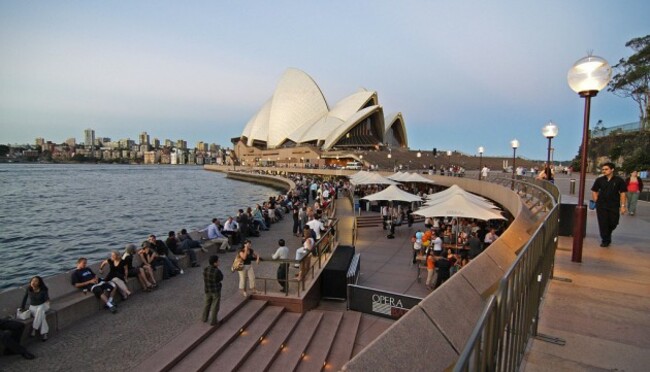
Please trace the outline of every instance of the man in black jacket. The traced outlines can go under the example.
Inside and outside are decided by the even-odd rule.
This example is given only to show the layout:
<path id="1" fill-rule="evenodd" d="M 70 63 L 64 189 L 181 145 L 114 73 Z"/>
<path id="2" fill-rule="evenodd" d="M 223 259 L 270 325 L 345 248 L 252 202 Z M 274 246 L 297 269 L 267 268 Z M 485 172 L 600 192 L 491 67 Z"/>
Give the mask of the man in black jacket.
<path id="1" fill-rule="evenodd" d="M 611 235 L 619 223 L 620 214 L 626 214 L 626 197 L 627 187 L 625 181 L 620 177 L 614 175 L 615 164 L 609 162 L 601 165 L 602 176 L 596 179 L 591 189 L 592 193 L 592 198 L 596 203 L 596 209 L 601 240 L 600 247 L 608 247 L 611 243 Z"/>

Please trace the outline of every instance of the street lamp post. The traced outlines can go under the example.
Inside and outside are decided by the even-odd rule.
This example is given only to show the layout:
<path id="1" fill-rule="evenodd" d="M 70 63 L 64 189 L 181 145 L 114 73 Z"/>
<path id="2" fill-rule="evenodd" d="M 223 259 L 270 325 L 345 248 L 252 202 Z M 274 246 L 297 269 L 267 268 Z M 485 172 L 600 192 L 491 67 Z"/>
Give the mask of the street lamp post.
<path id="1" fill-rule="evenodd" d="M 482 146 L 478 148 L 479 156 L 479 171 L 478 178 L 480 182 L 482 175 L 482 157 L 484 150 L 484 146 L 483 148 Z"/>
<path id="2" fill-rule="evenodd" d="M 547 165 L 550 169 L 551 165 L 551 151 L 552 147 L 551 146 L 552 140 L 558 133 L 558 128 L 556 124 L 555 124 L 551 121 L 549 121 L 549 123 L 545 125 L 542 129 L 542 135 L 548 139 L 547 160 Z"/>
<path id="3" fill-rule="evenodd" d="M 449 173 L 449 175 L 452 175 L 450 170 L 451 168 L 451 159 L 452 151 L 450 150 L 449 149 L 446 153 L 448 157 L 448 165 L 447 172 L 444 173 L 450 172 Z"/>
<path id="4" fill-rule="evenodd" d="M 577 93 L 585 100 L 581 154 L 580 179 L 578 201 L 575 211 L 573 233 L 572 262 L 582 262 L 582 253 L 584 234 L 586 222 L 586 209 L 584 205 L 584 196 L 587 162 L 588 133 L 589 127 L 590 107 L 591 97 L 595 97 L 599 91 L 606 87 L 611 78 L 612 71 L 610 66 L 606 60 L 600 57 L 588 55 L 575 63 L 569 71 L 567 78 L 570 88 Z"/>
<path id="5" fill-rule="evenodd" d="M 511 141 L 511 146 L 513 150 L 513 156 L 512 175 L 512 180 L 513 178 L 512 187 L 511 187 L 514 191 L 514 183 L 516 168 L 516 151 L 519 146 L 519 142 L 516 138 Z"/>
<path id="6" fill-rule="evenodd" d="M 392 157 L 392 151 L 393 150 L 389 149 L 389 153 L 387 155 L 387 159 L 389 159 L 389 163 L 390 165 L 390 160 Z M 395 162 L 393 159 L 393 171 L 395 171 Z"/>

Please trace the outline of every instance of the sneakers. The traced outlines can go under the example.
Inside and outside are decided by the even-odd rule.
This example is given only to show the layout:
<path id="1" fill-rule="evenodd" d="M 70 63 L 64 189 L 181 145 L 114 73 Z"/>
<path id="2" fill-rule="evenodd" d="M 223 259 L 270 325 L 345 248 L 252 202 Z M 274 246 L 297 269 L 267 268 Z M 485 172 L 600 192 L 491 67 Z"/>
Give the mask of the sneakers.
<path id="1" fill-rule="evenodd" d="M 41 338 L 43 342 L 47 341 L 48 339 L 48 335 L 49 334 L 46 333 L 42 334 Z"/>
<path id="2" fill-rule="evenodd" d="M 114 306 L 110 306 L 109 309 L 109 311 L 113 314 L 117 313 L 117 309 L 116 306 L 112 305 Z"/>
<path id="3" fill-rule="evenodd" d="M 602 242 L 600 245 L 600 247 L 609 247 L 610 245 L 610 243 Z"/>
<path id="4" fill-rule="evenodd" d="M 202 252 L 207 253 L 208 253 L 208 251 L 205 247 L 201 246 L 201 248 L 200 248 Z"/>
<path id="5" fill-rule="evenodd" d="M 179 273 L 182 274 L 180 275 L 184 274 L 183 268 L 182 270 L 181 268 Z"/>

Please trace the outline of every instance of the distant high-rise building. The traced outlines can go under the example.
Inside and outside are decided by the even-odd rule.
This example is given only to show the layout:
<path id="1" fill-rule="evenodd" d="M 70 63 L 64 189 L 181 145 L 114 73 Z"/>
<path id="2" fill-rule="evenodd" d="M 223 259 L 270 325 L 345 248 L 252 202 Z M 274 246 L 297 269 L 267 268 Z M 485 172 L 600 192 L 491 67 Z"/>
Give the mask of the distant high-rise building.
<path id="1" fill-rule="evenodd" d="M 142 145 L 149 145 L 150 143 L 150 138 L 147 132 L 142 132 L 139 137 L 139 144 Z"/>
<path id="2" fill-rule="evenodd" d="M 95 131 L 92 129 L 86 129 L 84 132 L 84 143 L 85 147 L 92 147 L 95 141 Z"/>
<path id="3" fill-rule="evenodd" d="M 75 148 L 76 146 L 76 140 L 73 136 L 72 138 L 68 138 L 65 142 L 70 148 Z"/>
<path id="4" fill-rule="evenodd" d="M 221 146 L 213 143 L 211 145 L 210 143 L 210 148 L 209 148 L 211 153 L 215 153 L 219 151 L 221 148 Z"/>
<path id="5" fill-rule="evenodd" d="M 173 147 L 173 141 L 172 141 L 169 139 L 165 139 L 164 144 L 164 146 L 169 148 Z"/>
<path id="6" fill-rule="evenodd" d="M 155 148 L 153 149 L 158 149 L 160 146 L 160 140 L 158 138 L 154 138 L 153 141 L 152 146 Z"/>
<path id="7" fill-rule="evenodd" d="M 45 139 L 41 137 L 39 137 L 35 139 L 35 144 L 36 146 L 40 146 L 42 147 L 45 143 Z"/>
<path id="8" fill-rule="evenodd" d="M 84 134 L 85 141 L 84 143 L 85 147 L 90 149 L 90 157 L 95 157 L 94 149 L 95 139 L 95 131 L 92 129 L 85 129 Z"/>
<path id="9" fill-rule="evenodd" d="M 176 141 L 176 148 L 179 149 L 183 149 L 181 150 L 187 149 L 187 142 L 181 139 L 180 139 Z"/>

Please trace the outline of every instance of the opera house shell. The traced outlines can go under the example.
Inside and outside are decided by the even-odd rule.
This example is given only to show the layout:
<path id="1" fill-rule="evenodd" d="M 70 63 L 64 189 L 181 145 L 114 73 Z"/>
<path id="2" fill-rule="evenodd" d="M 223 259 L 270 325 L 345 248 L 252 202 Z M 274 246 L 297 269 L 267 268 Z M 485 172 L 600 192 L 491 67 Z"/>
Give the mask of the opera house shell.
<path id="1" fill-rule="evenodd" d="M 379 102 L 376 92 L 362 89 L 346 97 L 330 108 L 320 89 L 311 77 L 301 70 L 290 68 L 282 76 L 272 96 L 250 120 L 246 125 L 240 139 L 247 146 L 265 149 L 304 146 L 315 146 L 325 151 L 336 149 L 382 147 L 408 147 L 407 138 L 403 116 L 400 112 L 385 115 Z"/>

